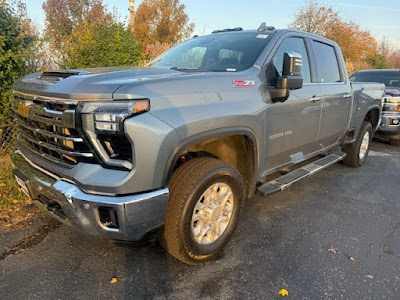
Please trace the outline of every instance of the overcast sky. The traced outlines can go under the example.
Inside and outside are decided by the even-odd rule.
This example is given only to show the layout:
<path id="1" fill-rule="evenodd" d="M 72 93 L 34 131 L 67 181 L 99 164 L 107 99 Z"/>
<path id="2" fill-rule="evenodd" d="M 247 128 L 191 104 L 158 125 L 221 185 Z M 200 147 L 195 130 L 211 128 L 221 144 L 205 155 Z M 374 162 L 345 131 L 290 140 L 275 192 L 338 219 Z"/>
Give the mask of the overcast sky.
<path id="1" fill-rule="evenodd" d="M 205 34 L 209 33 L 213 30 L 234 27 L 242 27 L 246 29 L 252 29 L 257 28 L 263 21 L 278 28 L 286 28 L 291 21 L 291 17 L 296 9 L 303 2 L 300 0 L 247 0 L 243 1 L 233 0 L 181 0 L 181 3 L 186 4 L 186 10 L 190 18 L 190 21 L 196 24 L 195 34 Z M 400 49 L 400 21 L 399 23 L 400 9 L 399 0 L 388 0 L 384 1 L 368 0 L 346 0 L 338 1 L 326 0 L 319 3 L 325 3 L 333 7 L 339 11 L 343 17 L 347 18 L 359 24 L 364 28 L 369 30 L 376 38 L 380 39 L 386 36 L 394 46 Z M 44 24 L 44 14 L 42 8 L 43 0 L 21 0 L 26 2 L 29 16 L 39 27 L 43 28 Z M 103 0 L 111 11 L 115 6 L 122 18 L 128 17 L 128 6 L 129 0 Z M 141 0 L 135 0 L 136 7 L 143 1 Z M 385 5 L 381 4 L 383 1 Z"/>

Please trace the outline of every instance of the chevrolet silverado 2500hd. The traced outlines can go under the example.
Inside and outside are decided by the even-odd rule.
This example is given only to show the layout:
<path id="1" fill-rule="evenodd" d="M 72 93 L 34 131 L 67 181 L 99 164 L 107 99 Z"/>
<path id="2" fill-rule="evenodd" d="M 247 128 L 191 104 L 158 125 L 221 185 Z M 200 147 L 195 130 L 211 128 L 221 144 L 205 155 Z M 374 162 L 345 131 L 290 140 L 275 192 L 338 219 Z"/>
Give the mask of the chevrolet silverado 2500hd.
<path id="1" fill-rule="evenodd" d="M 185 263 L 194 264 L 211 259 L 220 253 L 234 233 L 245 199 L 251 198 L 256 190 L 265 195 L 284 189 L 301 179 L 341 160 L 348 166 L 360 167 L 367 158 L 371 139 L 379 125 L 384 84 L 350 83 L 340 48 L 336 43 L 318 36 L 291 30 L 280 30 L 262 25 L 258 30 L 228 29 L 186 41 L 162 55 L 143 68 L 116 68 L 68 70 L 28 75 L 14 86 L 14 104 L 19 130 L 17 149 L 12 158 L 15 168 L 14 173 L 22 189 L 42 208 L 59 220 L 89 235 L 129 241 L 136 241 L 157 235 L 168 252 Z M 293 171 L 271 181 L 266 181 L 267 176 L 291 167 Z M 305 166 L 303 162 L 314 157 L 314 161 Z M 331 151 L 339 146 L 339 152 Z M 295 169 L 301 161 L 303 166 Z"/>
<path id="2" fill-rule="evenodd" d="M 350 79 L 351 82 L 376 82 L 385 84 L 386 90 L 385 94 L 382 100 L 383 105 L 382 110 L 382 122 L 377 132 L 376 136 L 384 140 L 388 141 L 393 145 L 400 146 L 400 69 L 393 69 L 391 70 L 367 70 L 359 71 L 352 75 Z"/>

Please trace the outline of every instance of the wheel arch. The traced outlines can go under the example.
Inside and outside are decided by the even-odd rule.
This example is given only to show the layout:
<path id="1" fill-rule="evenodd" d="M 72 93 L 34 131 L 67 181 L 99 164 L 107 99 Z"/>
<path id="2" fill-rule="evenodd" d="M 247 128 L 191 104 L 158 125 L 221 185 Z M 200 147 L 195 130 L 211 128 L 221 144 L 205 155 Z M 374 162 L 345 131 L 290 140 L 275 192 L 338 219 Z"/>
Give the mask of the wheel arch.
<path id="1" fill-rule="evenodd" d="M 375 105 L 368 108 L 368 109 L 363 116 L 363 117 L 357 120 L 357 123 L 359 123 L 355 128 L 354 137 L 357 138 L 360 132 L 361 127 L 363 122 L 366 121 L 370 122 L 373 128 L 374 134 L 378 128 L 380 121 L 381 110 L 379 106 Z"/>
<path id="2" fill-rule="evenodd" d="M 172 174 L 176 168 L 179 159 L 183 154 L 195 152 L 203 156 L 214 156 L 236 167 L 242 176 L 245 186 L 246 197 L 249 198 L 254 194 L 256 175 L 258 171 L 259 155 L 259 146 L 255 134 L 250 128 L 242 127 L 233 127 L 231 128 L 224 128 L 203 132 L 189 137 L 181 141 L 173 150 L 169 156 L 162 179 L 164 186 L 168 185 L 171 179 Z M 241 155 L 245 155 L 243 160 L 239 159 Z"/>
<path id="3" fill-rule="evenodd" d="M 372 127 L 375 132 L 378 128 L 380 121 L 380 108 L 376 106 L 377 107 L 371 107 L 367 112 L 364 117 L 363 121 L 367 121 L 371 123 Z"/>

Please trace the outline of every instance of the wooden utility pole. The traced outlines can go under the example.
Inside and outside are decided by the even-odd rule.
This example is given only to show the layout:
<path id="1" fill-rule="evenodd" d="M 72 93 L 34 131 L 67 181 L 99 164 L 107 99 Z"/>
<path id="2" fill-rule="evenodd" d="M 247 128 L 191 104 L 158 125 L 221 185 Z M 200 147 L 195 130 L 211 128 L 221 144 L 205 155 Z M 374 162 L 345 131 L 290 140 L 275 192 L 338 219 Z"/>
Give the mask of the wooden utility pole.
<path id="1" fill-rule="evenodd" d="M 134 32 L 135 17 L 135 13 L 134 0 L 129 0 L 129 4 L 130 18 L 130 23 L 129 21 L 131 31 L 132 31 L 133 34 Z"/>

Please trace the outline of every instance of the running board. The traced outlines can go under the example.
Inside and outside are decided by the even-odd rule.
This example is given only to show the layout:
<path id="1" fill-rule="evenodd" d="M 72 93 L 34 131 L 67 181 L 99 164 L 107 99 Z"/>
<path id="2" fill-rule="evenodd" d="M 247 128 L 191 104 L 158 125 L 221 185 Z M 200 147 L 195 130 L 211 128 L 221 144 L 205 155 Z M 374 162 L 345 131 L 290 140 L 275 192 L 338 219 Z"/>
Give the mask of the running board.
<path id="1" fill-rule="evenodd" d="M 291 172 L 272 181 L 267 182 L 260 186 L 257 190 L 258 193 L 264 196 L 283 190 L 289 187 L 294 183 L 320 171 L 342 160 L 346 157 L 346 153 L 342 152 L 328 155 L 318 160 L 311 163 Z"/>

